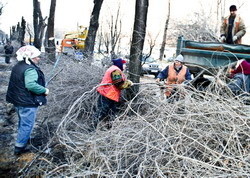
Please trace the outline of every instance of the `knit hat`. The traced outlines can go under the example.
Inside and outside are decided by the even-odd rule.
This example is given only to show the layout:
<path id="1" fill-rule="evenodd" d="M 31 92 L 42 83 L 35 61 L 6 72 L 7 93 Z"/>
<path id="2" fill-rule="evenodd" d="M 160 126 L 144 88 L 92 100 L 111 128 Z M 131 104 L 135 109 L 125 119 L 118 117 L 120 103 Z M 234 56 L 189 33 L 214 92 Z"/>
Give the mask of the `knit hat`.
<path id="1" fill-rule="evenodd" d="M 237 11 L 237 9 L 235 5 L 231 5 L 229 9 L 231 13 L 231 11 Z"/>
<path id="2" fill-rule="evenodd" d="M 26 63 L 30 65 L 31 64 L 29 60 L 30 59 L 37 57 L 42 53 L 35 47 L 30 45 L 25 45 L 27 46 L 24 46 L 18 49 L 16 53 L 17 55 L 17 60 L 19 61 L 23 61 L 23 59 Z"/>
<path id="3" fill-rule="evenodd" d="M 178 61 L 182 63 L 184 62 L 184 59 L 182 55 L 181 54 L 177 56 L 174 60 L 174 61 Z"/>
<path id="4" fill-rule="evenodd" d="M 116 59 L 113 59 L 112 61 L 114 65 L 115 65 L 122 70 L 123 70 L 123 64 L 127 62 L 126 61 L 120 58 Z"/>

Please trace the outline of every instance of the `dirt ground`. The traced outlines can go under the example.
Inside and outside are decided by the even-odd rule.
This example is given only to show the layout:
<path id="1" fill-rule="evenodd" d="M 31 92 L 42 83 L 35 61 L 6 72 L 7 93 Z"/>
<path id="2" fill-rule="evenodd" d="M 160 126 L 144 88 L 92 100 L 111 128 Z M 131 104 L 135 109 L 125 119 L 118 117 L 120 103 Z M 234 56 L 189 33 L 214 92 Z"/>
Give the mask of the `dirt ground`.
<path id="1" fill-rule="evenodd" d="M 13 113 L 12 106 L 7 104 L 5 100 L 5 97 L 7 89 L 9 78 L 11 71 L 12 66 L 15 64 L 15 61 L 12 57 L 11 62 L 11 64 L 5 64 L 4 57 L 0 57 L 0 76 L 1 74 L 0 83 L 0 129 L 0 142 L 1 146 L 0 153 L 0 175 L 6 175 L 7 172 L 10 176 L 12 171 L 11 169 L 14 168 L 11 165 L 16 162 L 16 158 L 13 154 L 14 142 L 16 123 L 16 119 Z"/>

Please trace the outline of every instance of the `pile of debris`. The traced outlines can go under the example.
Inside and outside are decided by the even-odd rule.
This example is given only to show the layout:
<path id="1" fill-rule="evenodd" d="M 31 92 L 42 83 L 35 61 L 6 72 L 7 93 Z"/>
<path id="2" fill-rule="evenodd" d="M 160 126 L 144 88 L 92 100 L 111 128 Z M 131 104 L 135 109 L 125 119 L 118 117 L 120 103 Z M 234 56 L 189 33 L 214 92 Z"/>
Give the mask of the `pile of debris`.
<path id="1" fill-rule="evenodd" d="M 34 129 L 34 140 L 38 141 L 33 144 L 36 154 L 24 165 L 17 171 L 23 176 L 65 177 L 95 176 L 114 177 L 131 177 L 135 176 L 142 177 L 216 177 L 221 176 L 250 177 L 250 137 L 249 133 L 250 121 L 249 117 L 250 111 L 250 106 L 245 104 L 242 98 L 233 96 L 231 92 L 225 87 L 220 86 L 214 82 L 210 84 L 206 91 L 199 91 L 191 86 L 179 86 L 178 93 L 183 95 L 173 102 L 162 98 L 160 94 L 159 86 L 153 84 L 141 85 L 140 92 L 133 100 L 129 101 L 124 100 L 120 106 L 116 118 L 112 123 L 112 127 L 107 127 L 107 121 L 100 122 L 96 130 L 91 132 L 88 128 L 95 108 L 97 96 L 95 90 L 105 70 L 89 64 L 76 62 L 72 60 L 62 59 L 56 67 L 44 63 L 41 68 L 48 77 L 55 76 L 48 86 L 50 93 L 48 97 L 48 105 L 40 108 L 36 129 Z M 59 74 L 55 75 L 59 70 Z"/>
<path id="2" fill-rule="evenodd" d="M 24 174 L 29 176 L 37 174 L 37 169 L 43 176 L 68 176 L 72 177 L 83 176 L 96 176 L 115 177 L 124 176 L 163 177 L 169 176 L 202 177 L 233 176 L 237 177 L 242 176 L 250 177 L 250 143 L 249 145 L 250 138 L 249 133 L 250 121 L 249 117 L 250 111 L 250 107 L 243 102 L 242 98 L 236 97 L 225 87 L 218 86 L 216 83 L 212 83 L 206 91 L 199 91 L 191 87 L 179 86 L 179 93 L 184 95 L 173 103 L 166 99 L 162 100 L 157 93 L 159 93 L 159 87 L 156 85 L 143 85 L 138 96 L 131 101 L 124 102 L 120 107 L 120 111 L 116 118 L 112 123 L 112 128 L 106 127 L 107 121 L 99 123 L 98 128 L 93 132 L 88 131 L 88 125 L 95 107 L 96 96 L 95 91 L 95 85 L 90 86 L 86 91 L 82 89 L 78 96 L 65 113 L 59 123 L 55 134 L 47 146 L 45 150 L 51 154 L 41 154 L 42 159 L 36 159 L 32 165 Z M 60 148 L 62 155 L 60 161 L 54 161 L 55 157 L 53 154 L 58 154 L 58 148 Z"/>

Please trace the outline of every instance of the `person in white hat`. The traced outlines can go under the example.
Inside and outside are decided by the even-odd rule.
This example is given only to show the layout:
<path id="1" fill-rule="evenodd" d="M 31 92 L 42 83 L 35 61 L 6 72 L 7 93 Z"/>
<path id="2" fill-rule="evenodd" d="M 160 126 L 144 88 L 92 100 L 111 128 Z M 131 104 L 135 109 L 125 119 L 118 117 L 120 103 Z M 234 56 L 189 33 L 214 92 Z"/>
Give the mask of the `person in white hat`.
<path id="1" fill-rule="evenodd" d="M 165 83 L 168 86 L 165 93 L 166 96 L 169 97 L 171 96 L 173 89 L 173 87 L 171 87 L 171 84 L 180 84 L 187 80 L 191 80 L 191 74 L 188 68 L 183 64 L 184 60 L 183 56 L 180 54 L 175 58 L 173 63 L 169 65 L 162 71 L 158 74 L 156 81 L 157 83 L 161 81 L 166 80 Z"/>
<path id="2" fill-rule="evenodd" d="M 35 121 L 38 107 L 47 103 L 46 97 L 50 91 L 45 87 L 45 78 L 43 73 L 37 65 L 40 59 L 39 55 L 42 53 L 39 50 L 33 46 L 28 45 L 20 48 L 16 53 L 18 62 L 12 69 L 6 96 L 6 101 L 14 105 L 19 118 L 17 138 L 15 143 L 15 147 L 14 154 L 19 155 L 28 151 L 29 151 L 26 147 L 32 131 Z"/>

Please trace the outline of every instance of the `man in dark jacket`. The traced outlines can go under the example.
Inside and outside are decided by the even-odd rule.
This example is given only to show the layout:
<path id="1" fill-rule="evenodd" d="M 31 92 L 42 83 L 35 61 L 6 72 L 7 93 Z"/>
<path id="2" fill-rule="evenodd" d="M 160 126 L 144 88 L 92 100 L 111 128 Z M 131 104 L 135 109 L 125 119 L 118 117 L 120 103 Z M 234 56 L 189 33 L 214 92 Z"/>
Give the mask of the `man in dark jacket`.
<path id="1" fill-rule="evenodd" d="M 41 52 L 33 46 L 22 46 L 16 53 L 18 62 L 13 68 L 11 74 L 8 88 L 6 98 L 7 102 L 11 103 L 14 105 L 18 115 L 19 120 L 17 138 L 16 140 L 14 154 L 19 155 L 28 151 L 26 148 L 29 139 L 35 122 L 38 106 L 46 104 L 46 97 L 49 91 L 45 86 L 45 80 L 44 75 L 40 68 L 36 66 L 40 60 L 39 56 Z"/>
<path id="2" fill-rule="evenodd" d="M 7 45 L 4 46 L 5 54 L 5 63 L 9 64 L 10 63 L 10 59 L 12 55 L 14 50 L 13 45 L 12 47 L 10 40 L 9 42 L 8 40 Z"/>

